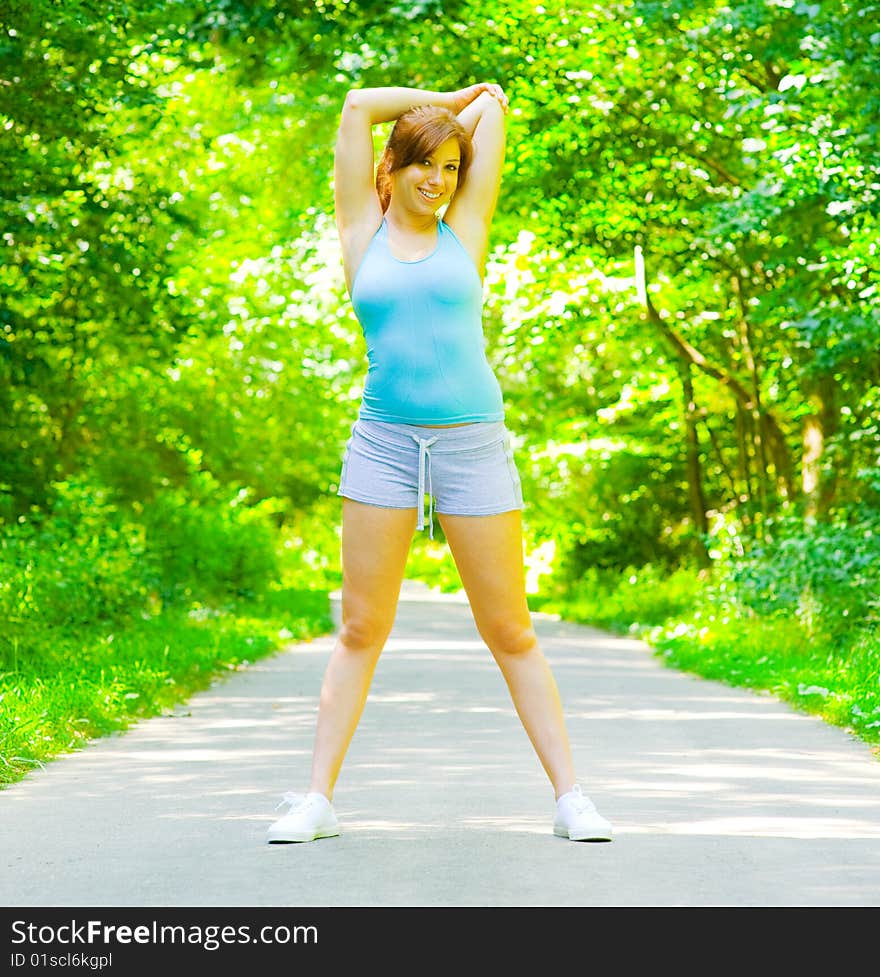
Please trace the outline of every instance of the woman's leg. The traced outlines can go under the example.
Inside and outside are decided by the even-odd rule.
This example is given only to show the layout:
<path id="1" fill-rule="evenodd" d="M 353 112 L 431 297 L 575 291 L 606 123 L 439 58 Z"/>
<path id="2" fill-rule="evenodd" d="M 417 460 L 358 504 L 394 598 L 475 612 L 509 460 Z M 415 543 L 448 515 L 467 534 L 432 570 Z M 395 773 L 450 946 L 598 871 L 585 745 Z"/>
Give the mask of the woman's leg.
<path id="1" fill-rule="evenodd" d="M 340 632 L 326 669 L 321 692 L 315 739 L 310 789 L 332 800 L 335 783 L 364 706 L 376 664 L 393 625 L 403 577 L 417 517 L 417 510 L 384 508 L 365 504 L 344 498 L 342 524 L 342 620 Z"/>
<path id="2" fill-rule="evenodd" d="M 437 513 L 454 558 L 479 631 L 501 669 L 519 717 L 554 788 L 557 798 L 571 790 L 575 782 L 573 763 L 558 690 L 533 628 L 526 598 L 522 545 L 521 513 L 516 510 L 492 516 L 456 516 Z"/>

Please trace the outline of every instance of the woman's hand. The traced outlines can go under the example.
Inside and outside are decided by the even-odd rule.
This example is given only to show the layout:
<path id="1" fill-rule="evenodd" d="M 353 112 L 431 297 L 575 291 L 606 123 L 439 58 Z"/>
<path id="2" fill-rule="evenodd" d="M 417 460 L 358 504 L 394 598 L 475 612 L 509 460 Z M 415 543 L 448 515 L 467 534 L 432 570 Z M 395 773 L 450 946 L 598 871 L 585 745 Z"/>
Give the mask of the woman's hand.
<path id="1" fill-rule="evenodd" d="M 475 84 L 452 93 L 453 111 L 458 114 L 477 97 L 484 92 L 497 99 L 503 110 L 507 112 L 509 100 L 499 84 L 484 82 Z"/>

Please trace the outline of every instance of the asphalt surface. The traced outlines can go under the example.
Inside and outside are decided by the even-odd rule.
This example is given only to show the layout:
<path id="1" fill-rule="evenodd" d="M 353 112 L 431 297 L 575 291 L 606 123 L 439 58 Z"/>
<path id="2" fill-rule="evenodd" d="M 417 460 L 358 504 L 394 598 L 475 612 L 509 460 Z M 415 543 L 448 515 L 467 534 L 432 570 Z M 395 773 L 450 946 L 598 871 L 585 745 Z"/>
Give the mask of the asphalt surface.
<path id="1" fill-rule="evenodd" d="M 611 844 L 577 844 L 552 836 L 553 795 L 510 702 L 502 678 L 477 633 L 466 602 L 406 583 L 396 623 L 337 787 L 335 805 L 344 834 L 307 845 L 265 845 L 264 834 L 282 792 L 306 787 L 318 694 L 333 636 L 298 645 L 232 674 L 174 711 L 63 757 L 0 793 L 0 905 L 19 907 L 437 907 L 880 906 L 880 761 L 864 743 L 770 698 L 669 670 L 641 643 L 537 615 L 534 622 L 562 693 L 579 778 L 617 832 Z"/>

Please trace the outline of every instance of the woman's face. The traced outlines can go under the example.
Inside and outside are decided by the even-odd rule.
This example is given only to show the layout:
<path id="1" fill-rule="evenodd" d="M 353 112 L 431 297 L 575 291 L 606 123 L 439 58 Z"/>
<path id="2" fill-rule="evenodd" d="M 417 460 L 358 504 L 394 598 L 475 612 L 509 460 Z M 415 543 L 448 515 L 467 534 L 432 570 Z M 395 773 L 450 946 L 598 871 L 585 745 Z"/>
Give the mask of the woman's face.
<path id="1" fill-rule="evenodd" d="M 440 207 L 449 202 L 458 184 L 458 171 L 460 163 L 460 147 L 457 139 L 450 138 L 439 146 L 428 156 L 392 173 L 392 194 L 397 201 L 418 212 L 435 213 Z"/>

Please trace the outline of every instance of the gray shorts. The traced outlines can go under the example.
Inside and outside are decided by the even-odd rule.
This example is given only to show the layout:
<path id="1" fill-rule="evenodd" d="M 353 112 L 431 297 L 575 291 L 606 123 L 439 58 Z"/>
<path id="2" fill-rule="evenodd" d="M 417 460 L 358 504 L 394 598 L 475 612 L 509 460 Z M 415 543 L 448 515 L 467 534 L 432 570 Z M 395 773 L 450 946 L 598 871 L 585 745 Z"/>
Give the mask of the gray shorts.
<path id="1" fill-rule="evenodd" d="M 429 535 L 433 540 L 433 515 L 435 498 L 437 511 L 444 514 L 477 516 L 497 514 L 523 508 L 521 485 L 510 444 L 510 437 L 503 421 L 474 423 L 455 427 L 436 428 L 406 424 L 359 420 L 353 424 L 343 459 L 338 495 L 357 501 L 388 508 L 418 508 L 419 514 L 418 529 L 425 528 L 425 499 L 429 504 Z"/>

